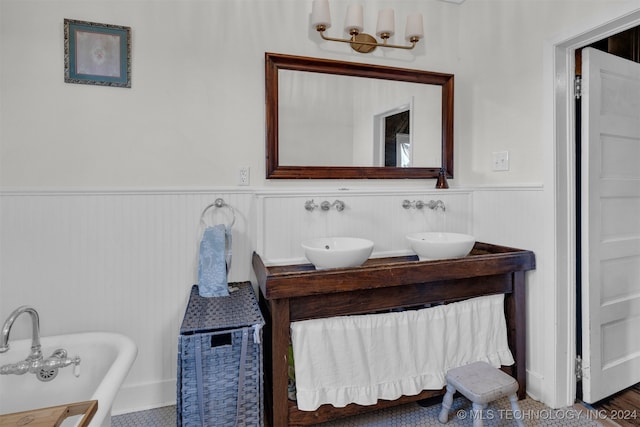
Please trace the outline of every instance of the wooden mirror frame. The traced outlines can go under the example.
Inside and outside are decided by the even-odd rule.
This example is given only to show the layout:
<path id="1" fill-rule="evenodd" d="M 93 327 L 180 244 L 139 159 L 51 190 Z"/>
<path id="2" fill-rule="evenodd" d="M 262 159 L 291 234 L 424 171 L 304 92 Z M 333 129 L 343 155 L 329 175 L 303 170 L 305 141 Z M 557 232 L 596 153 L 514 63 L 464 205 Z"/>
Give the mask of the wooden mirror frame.
<path id="1" fill-rule="evenodd" d="M 454 75 L 417 70 L 306 57 L 278 54 L 266 52 L 265 57 L 266 112 L 266 179 L 273 179 L 408 179 L 437 178 L 440 169 L 444 167 L 447 178 L 453 178 L 453 125 Z M 279 165 L 278 73 L 281 69 L 390 80 L 442 86 L 442 121 L 441 144 L 442 166 L 434 167 L 412 167 L 408 168 L 394 167 L 320 166 L 287 166 Z"/>

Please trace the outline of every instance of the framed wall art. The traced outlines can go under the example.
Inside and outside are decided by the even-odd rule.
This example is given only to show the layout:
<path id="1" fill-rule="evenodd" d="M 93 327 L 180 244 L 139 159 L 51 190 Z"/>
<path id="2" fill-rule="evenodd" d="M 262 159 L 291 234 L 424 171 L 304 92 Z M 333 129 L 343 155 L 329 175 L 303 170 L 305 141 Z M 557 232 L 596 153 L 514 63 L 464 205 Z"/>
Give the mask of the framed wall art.
<path id="1" fill-rule="evenodd" d="M 65 82 L 71 83 L 131 88 L 131 29 L 128 27 L 74 20 L 64 19 L 64 48 Z"/>

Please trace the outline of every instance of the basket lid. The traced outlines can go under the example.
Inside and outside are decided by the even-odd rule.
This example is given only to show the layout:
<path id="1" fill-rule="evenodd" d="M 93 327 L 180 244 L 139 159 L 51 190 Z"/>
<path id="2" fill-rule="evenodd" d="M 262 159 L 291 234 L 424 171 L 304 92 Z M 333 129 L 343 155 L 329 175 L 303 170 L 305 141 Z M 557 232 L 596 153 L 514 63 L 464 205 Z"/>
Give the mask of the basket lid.
<path id="1" fill-rule="evenodd" d="M 180 334 L 185 335 L 219 330 L 236 328 L 257 325 L 264 325 L 264 321 L 254 294 L 253 288 L 250 282 L 229 283 L 230 288 L 234 287 L 238 289 L 230 293 L 227 297 L 200 297 L 197 284 L 192 286 L 190 297 L 180 330 Z"/>

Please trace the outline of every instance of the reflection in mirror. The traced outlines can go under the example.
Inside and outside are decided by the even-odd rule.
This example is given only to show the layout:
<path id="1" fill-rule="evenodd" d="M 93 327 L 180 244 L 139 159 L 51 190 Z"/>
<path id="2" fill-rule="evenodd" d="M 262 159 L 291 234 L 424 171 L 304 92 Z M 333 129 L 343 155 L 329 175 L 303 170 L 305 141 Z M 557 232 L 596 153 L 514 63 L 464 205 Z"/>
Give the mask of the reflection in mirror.
<path id="1" fill-rule="evenodd" d="M 441 159 L 441 90 L 439 86 L 316 73 L 281 70 L 279 74 L 279 102 L 278 106 L 279 124 L 279 164 L 285 166 L 397 166 L 395 156 L 389 161 L 384 151 L 395 153 L 395 133 L 404 133 L 409 135 L 410 140 L 420 141 L 420 145 L 416 151 L 414 165 L 422 167 L 439 167 Z M 393 118 L 402 112 L 406 112 L 407 128 L 393 131 L 393 126 L 400 125 Z M 416 114 L 423 119 L 410 129 L 409 114 Z"/>
<path id="2" fill-rule="evenodd" d="M 392 167 L 411 167 L 413 162 L 410 127 L 410 108 L 398 113 L 389 115 L 384 118 L 384 162 L 381 166 Z"/>
<path id="3" fill-rule="evenodd" d="M 410 167 L 412 163 L 412 150 L 411 143 L 412 135 L 411 128 L 412 122 L 411 118 L 412 108 L 412 103 L 410 103 L 379 114 L 374 117 L 374 166 L 397 167 Z M 437 149 L 439 153 L 439 147 Z"/>
<path id="4" fill-rule="evenodd" d="M 388 144 L 389 148 L 395 147 L 395 162 L 391 162 L 394 157 L 394 154 L 390 149 L 385 158 L 385 166 L 404 167 L 412 167 L 412 152 L 409 134 L 403 133 L 397 133 L 395 138 L 396 144 Z"/>
<path id="5" fill-rule="evenodd" d="M 442 167 L 451 178 L 453 170 L 453 75 L 274 54 L 266 53 L 267 124 L 267 178 L 435 178 Z"/>

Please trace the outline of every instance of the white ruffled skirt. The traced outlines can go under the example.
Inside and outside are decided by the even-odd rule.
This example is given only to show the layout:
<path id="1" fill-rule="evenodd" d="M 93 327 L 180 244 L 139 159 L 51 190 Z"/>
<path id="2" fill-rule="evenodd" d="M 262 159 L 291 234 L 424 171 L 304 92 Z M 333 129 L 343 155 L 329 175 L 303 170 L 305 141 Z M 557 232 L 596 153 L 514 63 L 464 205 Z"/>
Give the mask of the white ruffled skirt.
<path id="1" fill-rule="evenodd" d="M 297 403 L 299 410 L 312 411 L 324 404 L 343 407 L 349 404 L 372 405 L 379 399 L 394 400 L 404 395 L 411 396 L 428 389 L 441 389 L 445 384 L 445 374 L 449 369 L 482 360 L 496 367 L 512 365 L 514 360 L 508 347 L 506 324 L 504 313 L 504 294 L 475 298 L 457 303 L 416 310 L 378 314 L 346 316 L 295 322 L 291 323 L 291 334 L 295 364 Z"/>

